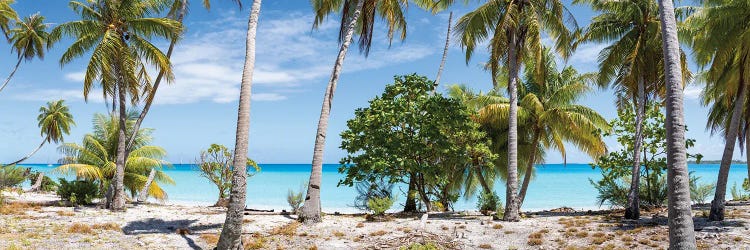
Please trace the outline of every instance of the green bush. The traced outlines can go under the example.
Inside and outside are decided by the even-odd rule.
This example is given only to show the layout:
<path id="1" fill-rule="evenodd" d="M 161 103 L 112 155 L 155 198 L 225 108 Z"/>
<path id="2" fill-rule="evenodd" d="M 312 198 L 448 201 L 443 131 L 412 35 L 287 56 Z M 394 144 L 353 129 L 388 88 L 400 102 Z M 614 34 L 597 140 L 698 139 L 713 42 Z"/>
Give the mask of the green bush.
<path id="1" fill-rule="evenodd" d="M 698 184 L 699 177 L 691 177 L 690 181 L 690 185 L 691 199 L 694 204 L 704 204 L 715 188 L 715 183 L 702 184 Z"/>
<path id="2" fill-rule="evenodd" d="M 391 208 L 395 201 L 396 200 L 390 197 L 374 197 L 370 199 L 369 199 L 367 203 L 368 205 L 368 209 L 372 211 L 375 216 L 379 216 L 384 215 L 387 210 Z"/>
<path id="3" fill-rule="evenodd" d="M 296 215 L 298 211 L 304 200 L 305 196 L 304 189 L 305 185 L 301 185 L 299 192 L 295 192 L 291 189 L 288 190 L 287 201 L 292 210 L 291 212 Z"/>
<path id="4" fill-rule="evenodd" d="M 84 205 L 91 204 L 93 199 L 97 197 L 99 193 L 99 189 L 96 183 L 92 181 L 67 181 L 61 178 L 59 181 L 59 187 L 57 193 L 62 199 L 67 200 L 76 205 Z"/>
<path id="5" fill-rule="evenodd" d="M 416 242 L 407 246 L 403 246 L 398 249 L 401 250 L 436 250 L 441 249 L 439 246 L 432 242 L 428 242 L 424 244 L 423 244 Z"/>
<path id="6" fill-rule="evenodd" d="M 737 183 L 734 183 L 730 191 L 732 198 L 732 200 L 746 200 L 750 199 L 750 185 L 748 185 L 748 181 L 746 178 L 744 182 L 743 181 L 742 189 L 744 189 L 744 191 L 739 189 L 737 186 Z"/>
<path id="7" fill-rule="evenodd" d="M 481 192 L 478 197 L 477 203 L 477 207 L 481 213 L 485 215 L 489 215 L 493 212 L 503 210 L 503 205 L 500 199 L 496 193 L 491 193 Z"/>
<path id="8" fill-rule="evenodd" d="M 40 190 L 43 191 L 49 192 L 56 191 L 58 187 L 58 184 L 48 176 L 46 174 L 43 178 Z M 30 174 L 29 174 L 27 179 L 29 180 L 32 186 L 35 184 L 40 173 L 41 172 L 35 171 Z"/>
<path id="9" fill-rule="evenodd" d="M 25 177 L 27 172 L 26 168 L 15 166 L 2 166 L 0 169 L 0 190 L 8 188 L 17 187 L 25 181 Z"/>

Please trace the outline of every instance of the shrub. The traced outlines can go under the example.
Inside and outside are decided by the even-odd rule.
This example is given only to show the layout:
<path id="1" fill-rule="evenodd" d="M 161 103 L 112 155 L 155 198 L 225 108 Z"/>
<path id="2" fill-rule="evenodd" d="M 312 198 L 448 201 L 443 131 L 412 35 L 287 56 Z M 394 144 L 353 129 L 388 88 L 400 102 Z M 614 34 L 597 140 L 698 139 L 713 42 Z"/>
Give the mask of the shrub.
<path id="1" fill-rule="evenodd" d="M 745 180 L 742 189 L 744 189 L 744 192 L 739 189 L 738 188 L 736 183 L 734 183 L 730 191 L 733 200 L 746 200 L 750 199 L 750 187 L 747 186 L 748 182 L 746 178 Z"/>
<path id="2" fill-rule="evenodd" d="M 76 205 L 84 205 L 91 204 L 93 199 L 98 196 L 99 190 L 97 184 L 92 181 L 84 181 L 80 180 L 72 181 L 67 181 L 61 178 L 59 181 L 59 187 L 57 191 L 57 195 L 61 197 L 62 199 L 67 200 Z"/>
<path id="3" fill-rule="evenodd" d="M 288 190 L 287 201 L 289 205 L 291 208 L 293 214 L 297 214 L 297 211 L 298 213 L 300 207 L 304 201 L 305 195 L 304 189 L 306 185 L 301 185 L 299 192 L 294 192 L 294 191 L 290 189 Z"/>
<path id="4" fill-rule="evenodd" d="M 715 188 L 715 184 L 711 183 L 707 184 L 697 184 L 699 177 L 691 177 L 690 182 L 690 190 L 691 194 L 690 197 L 694 204 L 700 204 L 705 203 L 708 198 L 711 194 Z"/>
<path id="5" fill-rule="evenodd" d="M 394 184 L 382 179 L 378 179 L 378 180 L 370 182 L 371 181 L 362 181 L 357 183 L 355 187 L 357 194 L 354 201 L 353 207 L 365 211 L 371 211 L 369 204 L 369 201 L 374 198 L 378 198 L 391 197 Z"/>
<path id="6" fill-rule="evenodd" d="M 485 215 L 489 215 L 496 211 L 502 210 L 503 205 L 496 193 L 489 193 L 483 192 L 479 194 L 477 202 L 477 207 L 481 213 Z"/>
<path id="7" fill-rule="evenodd" d="M 201 175 L 216 185 L 216 186 L 219 191 L 219 196 L 215 206 L 220 207 L 224 207 L 228 205 L 230 191 L 233 171 L 232 170 L 233 164 L 234 162 L 233 151 L 225 146 L 217 144 L 211 144 L 207 150 L 201 151 L 200 156 L 196 162 Z M 253 175 L 261 170 L 255 161 L 248 158 L 247 161 L 247 167 L 255 171 L 252 173 L 248 173 L 247 177 L 252 177 Z"/>
<path id="8" fill-rule="evenodd" d="M 374 216 L 379 216 L 384 215 L 387 210 L 391 208 L 394 203 L 394 199 L 390 197 L 374 197 L 367 201 L 369 211 L 373 211 Z"/>
<path id="9" fill-rule="evenodd" d="M 17 187 L 24 182 L 28 169 L 12 165 L 10 166 L 4 166 L 0 167 L 0 190 L 7 188 Z"/>
<path id="10" fill-rule="evenodd" d="M 400 247 L 399 250 L 436 250 L 441 249 L 439 246 L 432 242 L 428 242 L 424 244 L 423 244 L 416 242 L 409 245 Z"/>
<path id="11" fill-rule="evenodd" d="M 58 184 L 52 179 L 48 176 L 44 174 L 43 179 L 40 188 L 41 191 L 49 192 L 56 191 L 58 187 Z M 31 185 L 34 185 L 36 182 L 40 173 L 41 172 L 35 171 L 34 171 L 30 174 L 29 174 L 27 179 L 30 181 Z"/>

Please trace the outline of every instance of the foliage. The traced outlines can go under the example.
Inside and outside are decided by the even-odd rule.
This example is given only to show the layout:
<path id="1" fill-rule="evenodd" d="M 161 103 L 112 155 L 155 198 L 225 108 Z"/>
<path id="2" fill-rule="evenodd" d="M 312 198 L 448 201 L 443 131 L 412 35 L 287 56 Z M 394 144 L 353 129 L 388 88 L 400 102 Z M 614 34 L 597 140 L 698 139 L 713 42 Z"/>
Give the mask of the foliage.
<path id="1" fill-rule="evenodd" d="M 43 179 L 40 188 L 40 190 L 48 192 L 55 191 L 58 187 L 58 183 L 57 183 L 48 176 L 44 174 Z M 28 175 L 27 179 L 27 181 L 28 179 L 33 186 L 36 182 L 40 173 L 41 172 L 33 171 Z"/>
<path id="2" fill-rule="evenodd" d="M 743 183 L 741 189 L 737 187 L 737 183 L 734 183 L 730 191 L 733 200 L 749 200 L 750 198 L 750 183 L 749 183 L 747 178 L 746 178 Z"/>
<path id="3" fill-rule="evenodd" d="M 57 191 L 57 195 L 61 197 L 62 199 L 67 200 L 76 205 L 86 205 L 91 204 L 93 199 L 99 196 L 99 190 L 98 186 L 94 181 L 86 180 L 82 180 L 68 181 L 64 179 L 60 178 L 59 181 L 59 187 Z"/>
<path id="4" fill-rule="evenodd" d="M 428 242 L 423 244 L 422 243 L 414 242 L 416 243 L 412 243 L 409 245 L 400 247 L 399 250 L 437 250 L 441 249 L 438 245 L 432 242 Z"/>
<path id="5" fill-rule="evenodd" d="M 27 169 L 19 166 L 11 165 L 9 166 L 0 166 L 0 190 L 8 188 L 18 187 L 25 179 L 27 173 Z"/>
<path id="6" fill-rule="evenodd" d="M 117 149 L 119 122 L 117 115 L 111 115 L 95 114 L 93 120 L 93 132 L 85 135 L 81 144 L 71 143 L 65 143 L 57 148 L 65 157 L 59 161 L 62 165 L 56 168 L 53 172 L 65 174 L 72 173 L 79 179 L 95 181 L 103 192 L 115 175 L 115 157 Z M 148 190 L 150 196 L 162 200 L 167 198 L 167 194 L 160 186 L 166 184 L 174 184 L 174 182 L 166 173 L 161 170 L 164 166 L 171 166 L 168 162 L 163 160 L 167 153 L 163 148 L 157 146 L 149 145 L 152 140 L 151 133 L 153 129 L 139 129 L 133 144 L 125 150 L 129 153 L 125 165 L 124 188 L 135 197 L 144 186 L 152 169 L 156 169 L 155 178 Z M 126 126 L 127 134 L 131 133 L 136 117 L 136 113 L 130 112 L 127 118 Z"/>
<path id="7" fill-rule="evenodd" d="M 287 198 L 287 202 L 291 209 L 292 214 L 296 214 L 299 212 L 299 208 L 300 208 L 304 201 L 305 196 L 305 192 L 304 188 L 308 185 L 302 185 L 301 184 L 299 192 L 295 192 L 291 189 L 288 190 Z"/>
<path id="8" fill-rule="evenodd" d="M 694 204 L 701 204 L 705 203 L 709 196 L 713 193 L 716 186 L 715 183 L 697 184 L 700 177 L 694 176 L 690 180 L 690 197 Z"/>
<path id="9" fill-rule="evenodd" d="M 492 162 L 495 157 L 486 146 L 489 142 L 479 130 L 479 125 L 470 119 L 471 112 L 460 101 L 431 93 L 434 88 L 433 82 L 424 77 L 413 74 L 394 77 L 394 83 L 387 85 L 383 94 L 369 101 L 369 107 L 356 109 L 354 118 L 347 122 L 348 129 L 341 133 L 342 140 L 341 147 L 349 154 L 341 160 L 340 172 L 346 175 L 338 184 L 352 186 L 357 182 L 366 181 L 372 183 L 378 180 L 386 180 L 392 183 L 408 183 L 409 178 L 415 178 L 416 189 L 423 204 L 429 209 L 432 201 L 440 201 L 447 209 L 462 187 L 461 182 L 455 182 L 453 176 L 462 176 L 471 168 L 493 167 Z"/>
<path id="10" fill-rule="evenodd" d="M 217 144 L 211 144 L 207 150 L 201 151 L 197 164 L 202 176 L 206 178 L 216 185 L 219 191 L 219 201 L 228 199 L 232 183 L 233 166 L 234 162 L 233 151 L 225 146 Z M 260 167 L 252 159 L 247 159 L 247 166 L 252 167 L 256 172 L 260 171 Z M 247 173 L 248 177 L 254 176 L 254 173 Z"/>
<path id="11" fill-rule="evenodd" d="M 502 202 L 497 194 L 493 192 L 493 193 L 482 192 L 478 196 L 477 207 L 481 213 L 485 215 L 489 215 L 494 212 L 503 210 L 503 206 Z"/>
<path id="12" fill-rule="evenodd" d="M 591 164 L 592 168 L 600 168 L 602 173 L 602 180 L 596 181 L 590 180 L 591 184 L 599 191 L 598 201 L 600 205 L 606 203 L 615 206 L 622 206 L 626 204 L 630 181 L 633 157 L 633 151 L 635 136 L 635 115 L 632 108 L 618 110 L 618 117 L 611 122 L 612 131 L 604 131 L 604 136 L 614 136 L 622 146 L 620 150 L 612 152 L 599 158 L 596 163 Z M 663 206 L 666 200 L 667 192 L 665 178 L 667 166 L 666 161 L 666 132 L 664 124 L 665 118 L 659 106 L 655 104 L 649 104 L 642 125 L 643 133 L 641 179 L 639 190 L 640 206 Z M 699 161 L 703 157 L 699 154 L 688 154 L 688 158 L 694 158 Z M 695 139 L 687 139 L 685 144 L 689 148 L 695 144 Z"/>
<path id="13" fill-rule="evenodd" d="M 368 209 L 374 212 L 372 213 L 376 216 L 380 216 L 384 215 L 386 211 L 392 207 L 395 201 L 395 199 L 391 197 L 372 197 L 367 201 Z"/>
<path id="14" fill-rule="evenodd" d="M 394 184 L 389 182 L 382 179 L 379 179 L 373 182 L 367 181 L 362 181 L 358 182 L 355 186 L 357 193 L 353 206 L 354 207 L 360 210 L 366 211 L 370 210 L 369 207 L 369 201 L 374 198 L 379 198 L 392 197 Z"/>

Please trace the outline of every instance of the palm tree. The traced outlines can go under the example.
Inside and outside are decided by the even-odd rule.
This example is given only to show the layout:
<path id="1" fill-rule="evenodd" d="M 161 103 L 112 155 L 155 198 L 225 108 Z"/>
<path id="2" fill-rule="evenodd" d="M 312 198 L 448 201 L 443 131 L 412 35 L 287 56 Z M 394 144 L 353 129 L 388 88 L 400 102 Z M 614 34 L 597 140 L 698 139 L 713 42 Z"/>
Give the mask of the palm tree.
<path id="1" fill-rule="evenodd" d="M 298 220 L 309 223 L 321 222 L 320 186 L 321 188 L 323 156 L 328 124 L 333 98 L 346 54 L 351 43 L 355 32 L 359 35 L 359 50 L 368 56 L 371 45 L 376 15 L 381 17 L 388 26 L 388 36 L 391 41 L 395 34 L 399 32 L 399 37 L 403 40 L 406 35 L 406 20 L 403 12 L 407 6 L 407 1 L 401 0 L 361 0 L 351 1 L 329 0 L 313 0 L 312 4 L 315 15 L 313 28 L 317 28 L 329 16 L 334 13 L 341 12 L 341 24 L 339 35 L 340 48 L 334 64 L 333 70 L 324 95 L 315 141 L 311 172 L 306 198 Z"/>
<path id="2" fill-rule="evenodd" d="M 41 130 L 41 136 L 44 138 L 41 144 L 28 155 L 16 161 L 7 165 L 16 165 L 26 160 L 34 154 L 46 144 L 49 143 L 58 143 L 64 140 L 64 136 L 70 134 L 70 127 L 75 125 L 72 114 L 70 113 L 69 108 L 65 105 L 64 100 L 57 100 L 59 101 L 47 102 L 46 106 L 40 107 L 39 112 L 40 113 L 37 118 L 39 127 Z"/>
<path id="3" fill-rule="evenodd" d="M 10 40 L 13 50 L 17 53 L 18 57 L 16 65 L 0 88 L 0 92 L 5 88 L 19 67 L 23 60 L 30 61 L 37 57 L 40 59 L 44 59 L 44 52 L 51 44 L 48 43 L 49 38 L 49 34 L 46 30 L 48 26 L 44 22 L 44 17 L 38 14 L 35 14 L 25 18 L 21 21 L 15 23 L 15 28 L 10 31 Z"/>
<path id="4" fill-rule="evenodd" d="M 668 182 L 668 216 L 670 249 L 697 249 L 692 216 L 689 182 L 689 173 L 687 167 L 687 154 L 685 140 L 685 125 L 683 107 L 683 80 L 680 51 L 680 46 L 677 35 L 677 28 L 673 3 L 671 0 L 659 0 L 659 8 L 664 59 L 664 71 L 666 87 L 666 123 Z"/>
<path id="5" fill-rule="evenodd" d="M 642 134 L 642 122 L 647 102 L 663 95 L 663 64 L 660 37 L 660 28 L 657 3 L 652 0 L 620 1 L 576 0 L 575 3 L 589 5 L 601 14 L 593 18 L 590 24 L 583 33 L 580 42 L 612 43 L 599 53 L 599 70 L 597 82 L 602 88 L 613 84 L 618 97 L 617 103 L 619 108 L 629 108 L 634 106 L 636 118 L 635 136 L 636 140 L 632 149 L 633 155 L 632 173 L 625 214 L 625 218 L 632 219 L 638 219 L 640 215 L 638 190 L 640 181 Z M 682 61 L 683 76 L 689 77 L 691 73 L 687 69 L 686 60 Z"/>
<path id="6" fill-rule="evenodd" d="M 79 179 L 95 181 L 103 188 L 113 180 L 116 171 L 115 154 L 116 154 L 119 126 L 119 118 L 114 115 L 95 114 L 93 121 L 93 132 L 84 136 L 81 144 L 66 143 L 57 148 L 65 157 L 59 161 L 63 164 L 56 168 L 54 172 L 64 174 L 73 173 Z M 152 129 L 139 129 L 135 142 L 128 150 L 130 154 L 126 162 L 124 178 L 124 187 L 134 197 L 141 192 L 141 188 L 146 183 L 148 174 L 153 170 L 155 180 L 146 191 L 148 195 L 161 200 L 167 199 L 167 194 L 159 184 L 174 184 L 173 180 L 161 170 L 165 166 L 169 166 L 168 162 L 162 160 L 166 155 L 166 151 L 161 147 L 149 145 L 152 139 L 151 135 Z M 127 129 L 129 133 L 133 128 L 135 114 L 130 111 L 127 118 Z"/>
<path id="7" fill-rule="evenodd" d="M 593 109 L 577 104 L 576 101 L 591 90 L 588 84 L 593 76 L 592 74 L 580 74 L 571 66 L 567 66 L 559 71 L 553 54 L 545 48 L 540 60 L 527 60 L 525 70 L 525 78 L 520 87 L 519 95 L 523 96 L 519 108 L 526 110 L 529 122 L 525 126 L 530 126 L 532 146 L 530 154 L 519 195 L 519 207 L 523 204 L 528 186 L 531 179 L 535 164 L 544 162 L 537 157 L 545 155 L 537 149 L 555 149 L 559 151 L 564 159 L 566 159 L 566 150 L 565 143 L 571 143 L 594 159 L 606 153 L 607 149 L 599 131 L 608 130 L 610 126 L 605 119 Z"/>
<path id="8" fill-rule="evenodd" d="M 13 21 L 18 21 L 18 16 L 15 10 L 10 6 L 15 3 L 15 0 L 0 0 L 0 30 L 7 38 L 9 37 L 10 27 Z"/>
<path id="9" fill-rule="evenodd" d="M 165 75 L 168 82 L 174 79 L 169 59 L 154 45 L 149 40 L 155 37 L 173 40 L 181 34 L 182 28 L 180 23 L 171 19 L 150 17 L 150 15 L 167 7 L 170 3 L 165 0 L 142 1 L 138 0 L 98 0 L 84 3 L 75 1 L 70 2 L 71 7 L 81 18 L 81 20 L 64 23 L 52 30 L 50 41 L 58 41 L 63 34 L 75 38 L 74 42 L 65 52 L 60 60 L 62 65 L 91 52 L 84 79 L 84 96 L 86 100 L 95 80 L 100 82 L 105 98 L 110 96 L 119 109 L 120 129 L 115 163 L 116 167 L 114 182 L 113 201 L 109 208 L 116 211 L 123 210 L 125 203 L 123 189 L 124 170 L 127 156 L 126 125 L 127 101 L 134 105 L 139 101 L 142 92 L 151 88 L 151 81 L 147 71 L 148 67 L 154 67 Z"/>
<path id="10" fill-rule="evenodd" d="M 710 65 L 704 76 L 706 84 L 704 92 L 704 104 L 714 104 L 711 110 L 711 114 L 708 126 L 712 127 L 712 131 L 719 127 L 724 128 L 725 144 L 716 189 L 709 217 L 710 220 L 724 220 L 724 207 L 728 177 L 735 145 L 743 123 L 743 112 L 745 112 L 750 80 L 747 73 L 750 68 L 750 47 L 746 44 L 750 36 L 750 25 L 745 20 L 750 17 L 750 7 L 746 2 L 727 0 L 711 0 L 702 2 L 703 6 L 695 11 L 690 17 L 685 20 L 685 36 L 690 36 L 691 40 L 687 40 L 692 45 L 697 63 L 703 67 Z"/>
<path id="11" fill-rule="evenodd" d="M 235 148 L 233 162 L 232 184 L 226 218 L 217 247 L 219 249 L 243 249 L 242 238 L 242 224 L 246 199 L 247 185 L 246 187 L 248 156 L 251 94 L 252 80 L 255 64 L 256 36 L 258 21 L 261 5 L 261 0 L 254 0 L 250 12 L 246 42 L 246 47 L 245 62 L 241 86 L 237 123 Z"/>
<path id="12" fill-rule="evenodd" d="M 499 83 L 497 77 L 502 64 L 506 65 L 508 73 L 507 85 L 509 96 L 509 103 L 514 104 L 509 106 L 508 133 L 508 180 L 506 184 L 506 207 L 503 219 L 507 221 L 519 221 L 519 201 L 517 197 L 518 181 L 517 175 L 518 169 L 518 106 L 517 83 L 522 61 L 526 58 L 534 58 L 541 54 L 542 48 L 541 42 L 542 32 L 546 32 L 551 38 L 555 40 L 557 52 L 567 58 L 572 48 L 571 43 L 573 35 L 568 26 L 578 29 L 573 17 L 560 0 L 543 1 L 539 0 L 490 0 L 460 18 L 456 26 L 456 32 L 459 36 L 461 45 L 466 51 L 466 59 L 468 63 L 476 47 L 489 38 L 489 50 L 490 56 L 488 66 L 492 73 L 493 83 L 496 87 Z"/>

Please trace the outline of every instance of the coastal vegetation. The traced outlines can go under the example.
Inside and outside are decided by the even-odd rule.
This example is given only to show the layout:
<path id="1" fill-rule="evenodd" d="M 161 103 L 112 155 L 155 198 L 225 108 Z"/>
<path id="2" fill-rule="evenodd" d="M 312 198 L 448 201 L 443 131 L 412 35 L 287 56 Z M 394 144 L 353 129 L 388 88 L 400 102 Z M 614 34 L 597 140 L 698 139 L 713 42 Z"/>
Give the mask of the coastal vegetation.
<path id="1" fill-rule="evenodd" d="M 312 0 L 312 29 L 321 29 L 329 17 L 338 17 L 337 54 L 323 96 L 316 130 L 309 179 L 298 192 L 289 189 L 286 199 L 292 210 L 277 217 L 247 218 L 248 212 L 274 213 L 247 208 L 248 179 L 261 169 L 249 156 L 252 91 L 261 0 L 253 0 L 249 10 L 233 149 L 215 143 L 200 153 L 195 163 L 200 174 L 219 189 L 214 208 L 177 207 L 190 213 L 148 204 L 148 196 L 162 202 L 169 198 L 163 187 L 175 182 L 163 169 L 171 167 L 165 149 L 153 144 L 153 129 L 141 128 L 162 83 L 176 82 L 171 55 L 185 37 L 189 0 L 103 0 L 69 1 L 75 18 L 51 25 L 41 13 L 19 18 L 12 0 L 0 0 L 0 30 L 5 36 L 16 63 L 0 87 L 0 92 L 8 87 L 24 61 L 42 60 L 58 43 L 69 42 L 58 61 L 62 67 L 81 59 L 85 60 L 81 94 L 87 102 L 93 90 L 101 92 L 108 114 L 94 114 L 92 130 L 75 143 L 65 142 L 76 122 L 64 100 L 51 101 L 39 109 L 37 120 L 43 142 L 28 155 L 0 167 L 0 222 L 0 247 L 6 239 L 20 238 L 27 248 L 41 227 L 16 222 L 43 220 L 52 226 L 43 232 L 78 239 L 93 234 L 101 240 L 108 230 L 118 237 L 154 232 L 180 237 L 193 248 L 200 248 L 190 236 L 199 230 L 207 246 L 219 249 L 304 248 L 361 246 L 365 248 L 452 249 L 464 243 L 474 248 L 489 249 L 492 243 L 515 249 L 521 246 L 484 240 L 502 238 L 525 247 L 575 248 L 577 244 L 613 247 L 691 249 L 710 247 L 747 247 L 750 240 L 738 225 L 748 223 L 747 204 L 739 201 L 750 199 L 750 167 L 746 179 L 729 190 L 736 209 L 727 205 L 728 178 L 737 143 L 750 160 L 750 86 L 750 4 L 744 0 L 706 0 L 675 8 L 670 0 L 574 0 L 573 4 L 595 11 L 588 25 L 580 27 L 572 11 L 560 0 L 490 0 L 475 4 L 453 25 L 453 11 L 459 4 L 451 0 Z M 407 39 L 407 9 L 413 5 L 433 16 L 449 10 L 447 35 L 435 81 L 417 73 L 394 76 L 381 93 L 356 110 L 340 136 L 344 157 L 340 160 L 338 185 L 357 188 L 353 207 L 370 213 L 363 217 L 372 225 L 363 224 L 357 215 L 324 215 L 321 200 L 323 182 L 323 158 L 334 97 L 347 53 L 354 40 L 366 58 L 381 34 L 388 43 Z M 578 150 L 592 159 L 591 167 L 603 175 L 588 182 L 598 191 L 598 203 L 622 210 L 577 212 L 565 207 L 540 213 L 521 211 L 539 164 L 546 164 L 548 153 L 558 153 L 566 164 L 569 150 Z M 696 140 L 687 138 L 683 88 L 690 83 L 702 86 L 701 104 L 709 108 L 706 129 L 725 140 L 716 182 L 702 183 L 687 170 L 688 159 L 700 163 L 703 155 L 687 150 L 696 147 Z M 484 91 L 453 83 L 444 93 L 438 89 L 453 35 L 468 63 L 480 54 L 490 82 Z M 19 166 L 47 144 L 59 144 L 60 164 L 50 173 L 75 176 L 75 180 L 62 178 L 56 183 L 48 175 Z M 579 102 L 596 89 L 612 89 L 617 117 L 608 122 L 597 110 Z M 601 44 L 596 72 L 582 72 L 567 62 L 580 46 Z M 454 213 L 456 202 L 476 198 L 477 212 Z M 133 221 L 153 212 L 170 220 Z M 266 231 L 247 234 L 247 223 L 256 223 Z M 707 239 L 705 228 L 721 227 L 715 239 Z M 97 202 L 115 213 L 105 213 L 89 205 Z M 32 184 L 27 196 L 20 186 L 27 180 Z M 691 60 L 699 66 L 695 73 L 687 68 Z M 5 194 L 12 194 L 16 202 L 6 202 Z M 124 248 L 108 243 L 98 248 Z M 710 208 L 703 203 L 714 193 Z M 605 138 L 615 139 L 617 144 L 607 145 Z M 212 2 L 203 0 L 202 5 L 208 10 Z M 243 9 L 241 0 L 231 2 Z M 504 186 L 503 197 L 495 191 Z M 55 192 L 52 199 L 43 192 Z"/>

